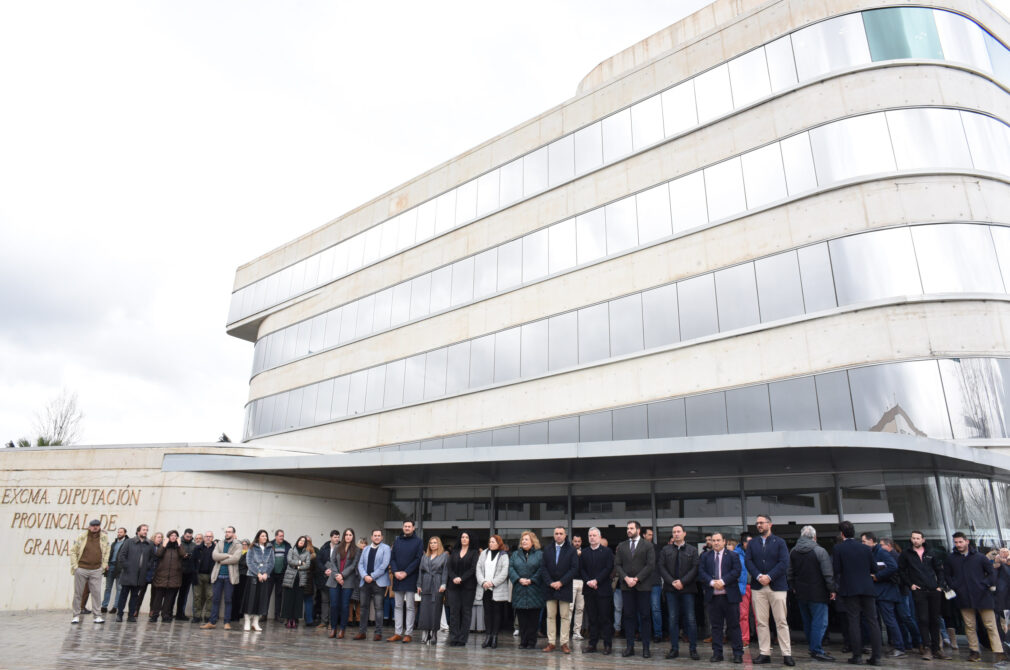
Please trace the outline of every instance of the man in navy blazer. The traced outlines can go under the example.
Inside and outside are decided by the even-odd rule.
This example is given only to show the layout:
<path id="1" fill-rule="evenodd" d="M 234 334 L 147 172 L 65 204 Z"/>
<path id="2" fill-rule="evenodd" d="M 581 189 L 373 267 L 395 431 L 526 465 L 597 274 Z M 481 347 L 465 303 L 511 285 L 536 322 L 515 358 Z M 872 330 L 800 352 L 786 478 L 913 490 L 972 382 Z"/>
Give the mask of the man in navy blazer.
<path id="1" fill-rule="evenodd" d="M 712 550 L 701 555 L 698 571 L 699 580 L 703 586 L 705 601 L 707 606 L 711 628 L 713 654 L 709 661 L 718 662 L 723 660 L 724 625 L 727 629 L 733 651 L 733 663 L 742 663 L 743 649 L 739 618 L 739 603 L 741 599 L 738 582 L 741 572 L 741 565 L 737 553 L 726 549 L 724 536 L 716 531 L 712 536 Z"/>
<path id="2" fill-rule="evenodd" d="M 573 600 L 573 581 L 579 572 L 578 554 L 574 547 L 567 539 L 566 530 L 562 527 L 556 527 L 553 532 L 554 544 L 544 547 L 541 568 L 543 583 L 547 584 L 546 593 L 547 625 L 548 645 L 542 650 L 549 653 L 557 647 L 556 642 L 560 642 L 561 651 L 566 654 L 570 653 L 569 641 L 571 610 L 568 604 Z M 557 637 L 557 625 L 559 614 L 561 624 L 560 641 Z"/>
<path id="3" fill-rule="evenodd" d="M 759 534 L 747 544 L 745 565 L 752 582 L 752 604 L 754 609 L 759 646 L 759 655 L 754 664 L 770 664 L 771 640 L 769 621 L 769 613 L 774 617 L 777 631 L 778 643 L 783 655 L 783 663 L 788 666 L 795 666 L 791 651 L 790 633 L 787 618 L 787 607 L 789 554 L 785 541 L 772 533 L 772 520 L 769 515 L 757 515 L 755 524 Z"/>
<path id="4" fill-rule="evenodd" d="M 875 533 L 863 532 L 860 537 L 863 544 L 870 547 L 876 569 L 872 578 L 875 586 L 876 606 L 881 619 L 888 632 L 888 637 L 894 649 L 891 656 L 895 658 L 906 657 L 911 642 L 903 637 L 898 621 L 897 607 L 902 598 L 899 583 L 898 565 L 896 559 L 878 543 Z"/>
<path id="5" fill-rule="evenodd" d="M 880 665 L 881 647 L 880 631 L 876 623 L 875 587 L 872 576 L 877 571 L 870 548 L 855 539 L 854 525 L 849 521 L 843 521 L 838 525 L 843 540 L 833 548 L 833 569 L 840 608 L 847 617 L 849 633 L 849 643 L 854 655 L 847 661 L 852 664 L 861 664 L 863 643 L 860 622 L 860 613 L 872 624 L 868 626 L 872 650 L 872 654 L 868 662 L 872 665 Z"/>
<path id="6" fill-rule="evenodd" d="M 376 626 L 374 640 L 382 640 L 383 608 L 383 601 L 386 589 L 389 585 L 388 569 L 390 560 L 390 547 L 382 542 L 383 534 L 382 529 L 373 529 L 371 536 L 371 544 L 362 550 L 358 565 L 358 571 L 361 578 L 359 589 L 361 611 L 359 632 L 354 639 L 361 640 L 366 638 L 369 604 L 373 605 Z"/>

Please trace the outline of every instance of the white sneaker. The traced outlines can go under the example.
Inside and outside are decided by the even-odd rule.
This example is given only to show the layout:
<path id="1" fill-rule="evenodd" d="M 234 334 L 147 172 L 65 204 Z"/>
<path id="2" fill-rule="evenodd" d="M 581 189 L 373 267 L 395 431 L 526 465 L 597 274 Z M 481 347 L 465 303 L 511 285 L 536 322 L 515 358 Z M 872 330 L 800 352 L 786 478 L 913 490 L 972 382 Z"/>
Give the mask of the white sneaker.
<path id="1" fill-rule="evenodd" d="M 573 640 L 584 640 L 584 638 L 581 634 L 577 633 L 573 633 L 572 637 Z"/>
<path id="2" fill-rule="evenodd" d="M 97 615 L 94 619 L 93 623 L 97 624 L 101 624 L 105 623 L 105 619 Z"/>
<path id="3" fill-rule="evenodd" d="M 79 624 L 80 622 L 79 616 L 76 616 L 76 615 L 72 618 L 71 623 L 72 624 Z"/>
<path id="4" fill-rule="evenodd" d="M 516 630 L 514 630 L 513 635 L 514 637 L 518 637 L 519 636 L 519 632 L 516 628 Z"/>

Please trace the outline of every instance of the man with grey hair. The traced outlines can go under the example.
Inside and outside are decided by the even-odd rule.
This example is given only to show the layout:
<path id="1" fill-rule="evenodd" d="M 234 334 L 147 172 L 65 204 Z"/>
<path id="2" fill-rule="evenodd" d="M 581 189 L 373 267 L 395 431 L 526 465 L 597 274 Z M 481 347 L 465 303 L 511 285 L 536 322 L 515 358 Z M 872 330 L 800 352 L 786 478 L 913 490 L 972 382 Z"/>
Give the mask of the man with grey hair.
<path id="1" fill-rule="evenodd" d="M 835 591 L 832 561 L 827 551 L 816 543 L 816 530 L 808 524 L 801 529 L 801 536 L 791 552 L 787 574 L 787 580 L 790 588 L 796 595 L 802 618 L 810 656 L 820 662 L 831 662 L 836 660 L 824 651 L 822 643 L 828 624 L 828 602 Z"/>
<path id="2" fill-rule="evenodd" d="M 591 527 L 587 534 L 589 546 L 581 550 L 579 557 L 579 573 L 583 581 L 585 604 L 585 611 L 588 621 L 589 644 L 583 651 L 587 653 L 597 652 L 597 645 L 601 638 L 604 646 L 603 653 L 608 656 L 611 652 L 614 630 L 611 616 L 613 611 L 611 606 L 612 596 L 611 576 L 614 566 L 613 553 L 602 543 L 599 528 Z"/>

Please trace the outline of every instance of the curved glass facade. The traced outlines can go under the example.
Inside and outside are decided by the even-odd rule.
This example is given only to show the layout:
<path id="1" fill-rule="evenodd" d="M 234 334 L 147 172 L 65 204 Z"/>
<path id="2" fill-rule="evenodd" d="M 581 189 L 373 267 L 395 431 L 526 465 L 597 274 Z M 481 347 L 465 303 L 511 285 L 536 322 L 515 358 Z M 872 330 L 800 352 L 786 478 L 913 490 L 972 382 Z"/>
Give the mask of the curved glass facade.
<path id="1" fill-rule="evenodd" d="M 848 69 L 896 59 L 937 60 L 966 65 L 1010 84 L 1010 51 L 968 18 L 947 11 L 918 8 L 883 8 L 831 18 L 802 29 L 746 53 L 572 133 L 337 244 L 233 292 L 227 323 L 232 323 L 409 248 L 654 145 L 801 84 Z M 725 216 L 720 198 L 708 212 L 710 219 Z M 727 208 L 740 203 L 730 200 Z"/>
<path id="2" fill-rule="evenodd" d="M 1010 282 L 1010 228 L 978 224 L 930 224 L 872 231 L 799 248 L 539 320 L 252 401 L 247 407 L 246 438 L 312 426 L 358 415 L 451 396 L 477 389 L 560 372 L 622 356 L 773 321 L 876 300 L 927 294 L 1007 294 L 1006 276 Z"/>
<path id="3" fill-rule="evenodd" d="M 595 262 L 667 240 L 699 226 L 711 224 L 787 199 L 870 175 L 922 169 L 976 169 L 1010 176 L 1010 127 L 988 116 L 948 109 L 918 108 L 873 113 L 829 123 L 735 157 L 565 220 L 328 311 L 260 338 L 255 345 L 252 375 L 410 322 L 453 309 Z M 775 314 L 785 308 L 769 305 L 765 312 Z M 735 317 L 746 321 L 747 313 Z"/>

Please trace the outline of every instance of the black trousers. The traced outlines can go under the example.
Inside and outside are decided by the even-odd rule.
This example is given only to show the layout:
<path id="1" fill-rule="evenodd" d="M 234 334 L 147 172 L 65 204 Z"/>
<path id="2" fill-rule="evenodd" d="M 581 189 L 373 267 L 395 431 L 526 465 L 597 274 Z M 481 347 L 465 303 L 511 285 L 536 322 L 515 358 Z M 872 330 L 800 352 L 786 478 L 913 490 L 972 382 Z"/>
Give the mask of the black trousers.
<path id="1" fill-rule="evenodd" d="M 147 584 L 132 586 L 123 585 L 117 604 L 117 616 L 122 615 L 126 609 L 127 616 L 136 617 L 139 611 Z M 127 610 L 127 599 L 129 596 L 129 607 Z"/>
<path id="2" fill-rule="evenodd" d="M 626 645 L 629 649 L 634 647 L 636 633 L 638 633 L 638 621 L 642 622 L 645 628 L 641 633 L 642 648 L 648 650 L 651 638 L 651 623 L 652 619 L 651 606 L 651 590 L 639 591 L 632 589 L 625 590 L 621 589 L 622 603 L 622 625 L 626 639 Z"/>
<path id="3" fill-rule="evenodd" d="M 941 648 L 941 639 L 939 625 L 943 592 L 935 590 L 916 589 L 911 591 L 920 633 L 924 646 L 929 646 L 932 652 L 939 653 Z"/>
<path id="4" fill-rule="evenodd" d="M 279 573 L 271 573 L 271 580 L 273 584 L 274 612 L 275 619 L 280 619 L 280 613 L 283 597 L 283 581 L 284 573 L 283 571 Z"/>
<path id="5" fill-rule="evenodd" d="M 446 590 L 449 613 L 449 638 L 451 642 L 466 644 L 471 626 L 474 597 L 474 589 L 450 586 Z"/>
<path id="6" fill-rule="evenodd" d="M 739 603 L 729 601 L 728 596 L 724 595 L 713 595 L 707 606 L 711 626 L 712 648 L 714 656 L 723 656 L 724 640 L 724 626 L 735 657 L 743 655 L 743 649 L 740 625 Z"/>
<path id="7" fill-rule="evenodd" d="M 518 619 L 520 646 L 522 648 L 535 648 L 537 644 L 537 633 L 539 625 L 539 619 L 542 608 L 523 608 L 515 610 Z"/>
<path id="8" fill-rule="evenodd" d="M 164 621 L 171 621 L 174 602 L 178 588 L 153 587 L 150 614 L 153 617 L 157 617 L 159 613 Z"/>
<path id="9" fill-rule="evenodd" d="M 862 633 L 860 622 L 861 613 L 870 624 L 868 628 L 871 646 L 871 657 L 878 660 L 881 656 L 881 635 L 877 619 L 876 598 L 872 596 L 862 595 L 858 596 L 838 596 L 845 612 L 849 632 L 848 639 L 854 657 L 859 657 L 863 646 Z"/>
<path id="10" fill-rule="evenodd" d="M 614 631 L 613 622 L 613 615 L 614 609 L 612 592 L 608 592 L 604 595 L 600 595 L 596 589 L 584 587 L 583 591 L 585 615 L 588 620 L 589 647 L 594 648 L 601 639 L 605 647 L 610 648 L 612 644 Z"/>
<path id="11" fill-rule="evenodd" d="M 176 609 L 176 617 L 180 617 L 185 616 L 186 606 L 188 597 L 192 589 L 193 585 L 197 583 L 198 575 L 194 572 L 192 573 L 183 573 L 181 586 L 178 590 Z"/>
<path id="12" fill-rule="evenodd" d="M 493 591 L 489 589 L 484 589 L 482 600 L 483 601 L 486 632 L 490 635 L 497 635 L 501 627 L 502 616 L 504 603 L 493 600 Z"/>

